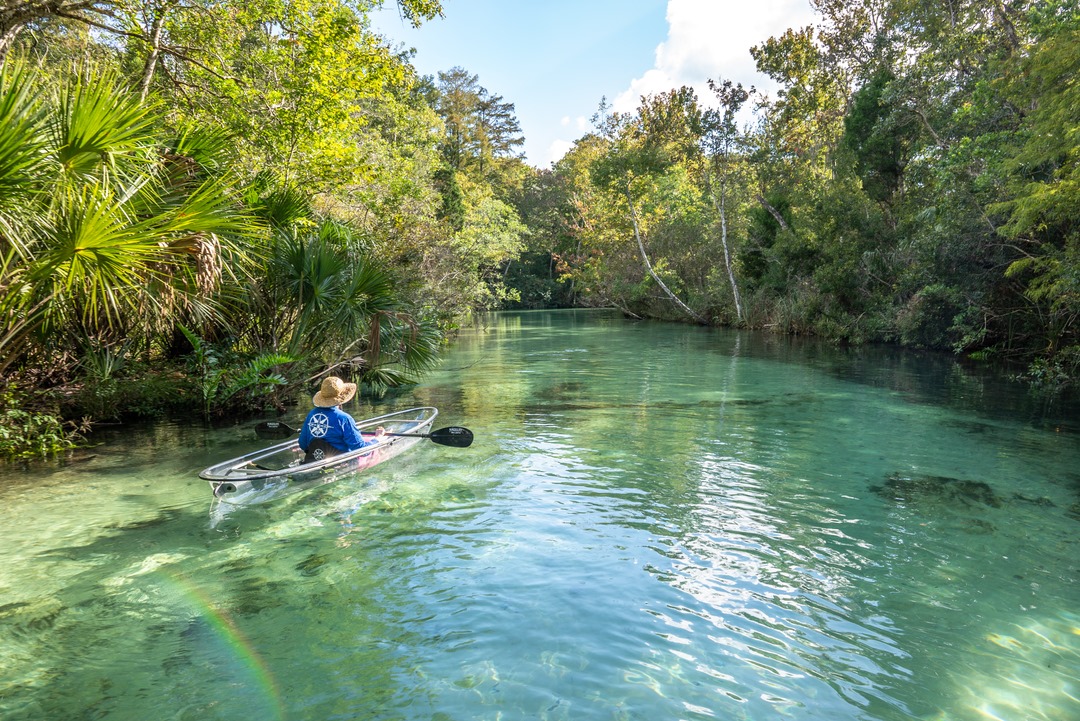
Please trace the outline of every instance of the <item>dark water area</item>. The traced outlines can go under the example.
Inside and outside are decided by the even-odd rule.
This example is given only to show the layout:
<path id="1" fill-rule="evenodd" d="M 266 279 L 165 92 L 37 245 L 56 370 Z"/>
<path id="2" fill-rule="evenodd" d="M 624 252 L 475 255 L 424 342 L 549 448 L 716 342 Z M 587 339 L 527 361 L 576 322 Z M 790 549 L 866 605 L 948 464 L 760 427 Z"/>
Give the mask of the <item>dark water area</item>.
<path id="1" fill-rule="evenodd" d="M 347 409 L 359 418 L 427 404 L 441 410 L 435 426 L 466 425 L 477 437 L 468 450 L 426 443 L 355 476 L 262 505 L 234 508 L 215 503 L 200 469 L 260 447 L 250 421 L 212 429 L 197 423 L 163 423 L 101 432 L 96 447 L 58 464 L 4 470 L 0 485 L 0 719 L 636 719 L 1069 720 L 1080 717 L 1080 430 L 1074 401 L 1042 399 L 1003 375 L 942 356 L 881 348 L 839 348 L 811 340 L 625 320 L 608 311 L 498 313 L 460 334 L 440 368 L 420 384 L 379 401 L 355 400 Z"/>

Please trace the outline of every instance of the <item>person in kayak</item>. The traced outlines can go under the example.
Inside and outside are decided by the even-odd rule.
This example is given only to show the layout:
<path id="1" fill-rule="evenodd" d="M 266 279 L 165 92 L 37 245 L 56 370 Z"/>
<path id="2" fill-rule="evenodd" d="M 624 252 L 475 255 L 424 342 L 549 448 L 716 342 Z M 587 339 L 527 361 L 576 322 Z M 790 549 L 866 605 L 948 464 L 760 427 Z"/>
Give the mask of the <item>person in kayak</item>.
<path id="1" fill-rule="evenodd" d="M 357 384 L 345 382 L 336 376 L 330 376 L 323 380 L 320 390 L 312 397 L 313 408 L 306 417 L 299 436 L 299 447 L 306 452 L 305 463 L 376 444 L 381 440 L 386 431 L 381 427 L 377 428 L 373 437 L 366 438 L 361 434 L 353 417 L 339 407 L 353 398 L 357 389 Z"/>

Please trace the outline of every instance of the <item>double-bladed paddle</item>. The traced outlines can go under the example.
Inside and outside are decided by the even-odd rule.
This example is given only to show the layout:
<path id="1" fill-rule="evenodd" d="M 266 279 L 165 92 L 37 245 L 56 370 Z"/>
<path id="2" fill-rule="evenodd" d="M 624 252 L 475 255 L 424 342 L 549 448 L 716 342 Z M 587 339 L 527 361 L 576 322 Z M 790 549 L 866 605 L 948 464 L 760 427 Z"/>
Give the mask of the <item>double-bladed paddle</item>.
<path id="1" fill-rule="evenodd" d="M 386 432 L 385 436 L 416 437 L 425 438 L 442 445 L 457 447 L 469 447 L 473 440 L 473 433 L 468 428 L 452 426 L 435 430 L 429 433 L 400 433 Z M 255 425 L 255 434 L 261 438 L 286 438 L 299 433 L 299 430 L 279 421 L 268 421 Z"/>

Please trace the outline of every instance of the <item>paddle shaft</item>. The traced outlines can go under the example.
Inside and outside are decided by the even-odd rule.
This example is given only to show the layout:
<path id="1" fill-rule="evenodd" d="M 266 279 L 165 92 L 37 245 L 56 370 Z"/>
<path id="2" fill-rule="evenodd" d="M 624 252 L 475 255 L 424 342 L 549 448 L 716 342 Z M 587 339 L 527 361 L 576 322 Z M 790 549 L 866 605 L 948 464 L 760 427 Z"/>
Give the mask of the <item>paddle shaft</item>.
<path id="1" fill-rule="evenodd" d="M 385 436 L 427 438 L 438 444 L 460 447 L 467 447 L 472 444 L 473 434 L 469 429 L 461 427 L 446 427 L 427 433 L 403 433 L 385 432 Z M 256 434 L 262 437 L 270 436 L 282 438 L 299 433 L 299 429 L 294 428 L 282 422 L 273 421 L 258 424 L 255 428 Z"/>

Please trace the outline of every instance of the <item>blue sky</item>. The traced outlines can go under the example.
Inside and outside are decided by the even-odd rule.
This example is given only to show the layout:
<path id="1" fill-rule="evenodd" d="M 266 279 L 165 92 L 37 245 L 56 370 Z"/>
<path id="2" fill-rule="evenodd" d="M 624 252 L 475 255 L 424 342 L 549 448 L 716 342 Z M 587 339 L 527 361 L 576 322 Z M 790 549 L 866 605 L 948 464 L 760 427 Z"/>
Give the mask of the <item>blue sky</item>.
<path id="1" fill-rule="evenodd" d="M 537 167 L 548 167 L 590 129 L 589 120 L 605 96 L 616 110 L 634 110 L 641 95 L 668 90 L 681 85 L 693 85 L 703 100 L 708 95 L 706 80 L 719 77 L 771 90 L 768 80 L 756 73 L 749 48 L 792 27 L 804 27 L 815 19 L 807 0 L 443 0 L 444 16 L 415 29 L 400 19 L 393 0 L 373 17 L 374 28 L 393 43 L 417 49 L 413 62 L 420 74 L 432 75 L 458 65 L 478 77 L 480 85 L 514 105 L 526 139 L 524 150 L 528 162 Z"/>

